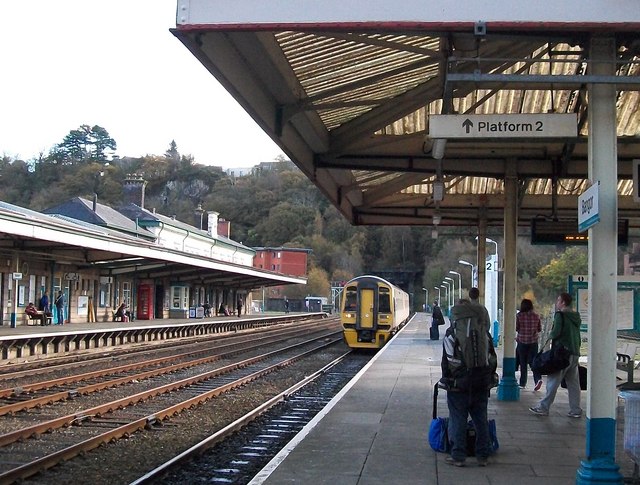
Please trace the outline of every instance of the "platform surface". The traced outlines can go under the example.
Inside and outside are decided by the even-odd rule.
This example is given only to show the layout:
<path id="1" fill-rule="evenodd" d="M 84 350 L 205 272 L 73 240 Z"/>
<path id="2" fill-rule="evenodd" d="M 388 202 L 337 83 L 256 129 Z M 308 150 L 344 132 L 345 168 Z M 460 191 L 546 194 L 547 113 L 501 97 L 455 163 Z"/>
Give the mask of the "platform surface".
<path id="1" fill-rule="evenodd" d="M 489 418 L 496 419 L 500 449 L 486 468 L 478 467 L 474 458 L 468 458 L 465 468 L 452 467 L 444 462 L 446 455 L 432 451 L 427 440 L 428 428 L 432 418 L 432 386 L 441 376 L 440 364 L 441 341 L 429 341 L 427 314 L 417 315 L 377 356 L 358 378 L 329 404 L 328 408 L 303 430 L 251 483 L 272 485 L 295 484 L 333 485 L 448 484 L 510 484 L 527 485 L 575 483 L 576 473 L 585 454 L 586 419 L 568 418 L 568 391 L 560 389 L 548 417 L 535 416 L 527 410 L 543 396 L 545 386 L 538 392 L 533 391 L 531 374 L 528 389 L 521 390 L 519 401 L 498 401 L 494 388 L 489 403 Z M 618 434 L 617 461 L 623 476 L 630 477 L 633 472 L 633 462 L 622 449 L 623 419 L 618 419 Z M 438 416 L 447 416 L 446 392 L 439 392 Z M 586 409 L 587 391 L 582 391 L 582 408 Z M 623 411 L 624 401 L 619 400 L 619 412 Z"/>

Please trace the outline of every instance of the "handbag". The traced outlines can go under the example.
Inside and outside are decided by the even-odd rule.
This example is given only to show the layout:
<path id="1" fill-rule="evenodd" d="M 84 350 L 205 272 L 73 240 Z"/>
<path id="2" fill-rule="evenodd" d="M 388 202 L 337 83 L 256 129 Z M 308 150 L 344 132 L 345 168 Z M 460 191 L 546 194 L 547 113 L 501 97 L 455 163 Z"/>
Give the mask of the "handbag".
<path id="1" fill-rule="evenodd" d="M 569 366 L 571 352 L 561 344 L 552 345 L 550 350 L 538 352 L 534 358 L 531 364 L 532 371 L 536 372 L 542 375 L 546 375 L 553 374 L 560 371 Z M 548 341 L 543 345 L 543 350 Z"/>

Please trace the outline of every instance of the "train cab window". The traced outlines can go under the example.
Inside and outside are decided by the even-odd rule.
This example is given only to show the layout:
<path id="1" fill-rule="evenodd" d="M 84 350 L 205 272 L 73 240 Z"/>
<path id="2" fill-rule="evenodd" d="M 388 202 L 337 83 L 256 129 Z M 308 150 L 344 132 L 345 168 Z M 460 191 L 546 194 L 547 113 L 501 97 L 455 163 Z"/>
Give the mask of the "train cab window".
<path id="1" fill-rule="evenodd" d="M 388 288 L 379 288 L 378 307 L 378 311 L 381 313 L 391 313 L 390 294 Z"/>
<path id="2" fill-rule="evenodd" d="M 345 300 L 344 311 L 355 311 L 357 308 L 357 287 L 353 286 L 345 288 Z"/>

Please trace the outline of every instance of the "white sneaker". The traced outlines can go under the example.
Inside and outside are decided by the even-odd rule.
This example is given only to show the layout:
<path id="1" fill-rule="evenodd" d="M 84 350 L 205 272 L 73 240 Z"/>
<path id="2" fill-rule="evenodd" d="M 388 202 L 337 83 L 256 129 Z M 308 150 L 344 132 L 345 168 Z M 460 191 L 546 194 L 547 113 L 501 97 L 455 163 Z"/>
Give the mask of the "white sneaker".
<path id="1" fill-rule="evenodd" d="M 537 381 L 534 387 L 534 391 L 539 391 L 542 386 L 543 382 L 542 379 L 541 379 Z"/>
<path id="2" fill-rule="evenodd" d="M 575 418 L 581 418 L 582 416 L 582 411 L 576 412 L 574 412 L 570 411 L 567 415 L 568 417 Z"/>

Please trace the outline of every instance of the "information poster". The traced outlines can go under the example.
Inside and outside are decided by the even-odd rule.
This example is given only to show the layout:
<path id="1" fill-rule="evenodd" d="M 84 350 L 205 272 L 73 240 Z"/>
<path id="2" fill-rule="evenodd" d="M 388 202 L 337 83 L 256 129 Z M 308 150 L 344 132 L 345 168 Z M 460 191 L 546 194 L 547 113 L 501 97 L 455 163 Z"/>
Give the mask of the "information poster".
<path id="1" fill-rule="evenodd" d="M 78 300 L 77 313 L 78 316 L 87 316 L 88 314 L 88 296 L 78 296 Z"/>

